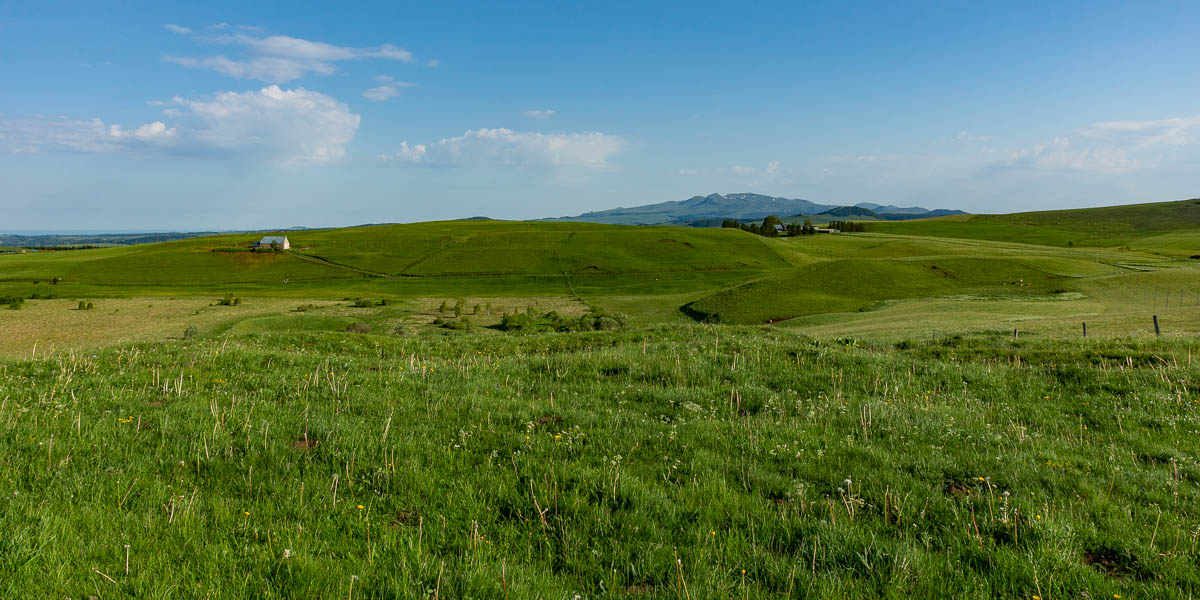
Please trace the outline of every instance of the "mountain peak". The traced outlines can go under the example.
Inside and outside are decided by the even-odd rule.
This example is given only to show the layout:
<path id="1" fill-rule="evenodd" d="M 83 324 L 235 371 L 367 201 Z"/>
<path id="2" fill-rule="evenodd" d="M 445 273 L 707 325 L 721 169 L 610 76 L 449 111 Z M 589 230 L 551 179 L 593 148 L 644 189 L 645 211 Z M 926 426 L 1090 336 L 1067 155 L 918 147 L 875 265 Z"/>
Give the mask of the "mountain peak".
<path id="1" fill-rule="evenodd" d="M 641 225 L 677 224 L 682 225 L 731 219 L 743 221 L 758 221 L 771 214 L 781 217 L 796 215 L 815 215 L 842 208 L 849 209 L 843 215 L 885 219 L 910 218 L 930 212 L 922 208 L 903 208 L 861 202 L 857 208 L 820 204 L 806 200 L 771 196 L 748 192 L 724 194 L 712 193 L 705 196 L 697 195 L 682 201 L 672 201 L 633 207 L 624 207 L 585 213 L 575 217 L 561 217 L 549 220 Z"/>

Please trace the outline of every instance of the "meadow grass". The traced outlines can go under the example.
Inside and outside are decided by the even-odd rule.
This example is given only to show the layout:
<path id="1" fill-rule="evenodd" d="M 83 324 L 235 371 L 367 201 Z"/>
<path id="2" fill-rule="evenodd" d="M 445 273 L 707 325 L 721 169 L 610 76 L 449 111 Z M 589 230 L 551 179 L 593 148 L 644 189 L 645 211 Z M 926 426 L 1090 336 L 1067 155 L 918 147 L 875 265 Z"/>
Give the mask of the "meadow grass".
<path id="1" fill-rule="evenodd" d="M 1033 340 L 951 336 L 886 343 L 800 337 L 778 329 L 676 325 L 579 334 L 416 336 L 395 337 L 344 333 L 248 333 L 0 362 L 0 596 L 7 598 L 84 597 L 558 598 L 901 597 L 1006 598 L 1187 598 L 1200 586 L 1200 470 L 1194 440 L 1200 428 L 1200 365 L 1192 366 L 1195 339 Z"/>
<path id="2" fill-rule="evenodd" d="M 1200 241 L 1200 199 L 1092 208 L 985 215 L 962 215 L 910 221 L 874 222 L 867 227 L 872 231 L 914 235 L 1019 242 L 1039 245 L 1108 247 L 1129 246 L 1173 256 L 1195 255 Z"/>

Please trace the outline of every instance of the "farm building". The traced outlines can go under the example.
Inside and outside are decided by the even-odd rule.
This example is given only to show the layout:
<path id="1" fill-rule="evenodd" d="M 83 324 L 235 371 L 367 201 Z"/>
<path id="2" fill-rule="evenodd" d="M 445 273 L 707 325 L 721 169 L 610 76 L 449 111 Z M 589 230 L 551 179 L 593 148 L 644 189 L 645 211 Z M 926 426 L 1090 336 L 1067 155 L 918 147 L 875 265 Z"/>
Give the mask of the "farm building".
<path id="1" fill-rule="evenodd" d="M 276 243 L 280 249 L 285 250 L 290 249 L 290 242 L 286 236 L 265 236 L 253 246 L 256 248 L 270 248 Z"/>
<path id="2" fill-rule="evenodd" d="M 840 233 L 840 229 L 828 228 L 815 228 L 813 232 L 820 234 L 833 234 Z"/>

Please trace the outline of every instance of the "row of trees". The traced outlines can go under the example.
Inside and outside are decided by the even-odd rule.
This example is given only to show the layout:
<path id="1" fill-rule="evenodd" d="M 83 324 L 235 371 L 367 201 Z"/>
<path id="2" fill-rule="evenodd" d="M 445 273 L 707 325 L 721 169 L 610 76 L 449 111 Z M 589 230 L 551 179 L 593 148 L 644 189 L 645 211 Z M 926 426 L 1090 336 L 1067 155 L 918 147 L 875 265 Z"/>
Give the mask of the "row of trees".
<path id="1" fill-rule="evenodd" d="M 834 221 L 829 223 L 829 227 L 832 229 L 836 229 L 842 232 L 866 232 L 866 224 L 862 222 L 844 221 Z"/>
<path id="2" fill-rule="evenodd" d="M 812 235 L 817 233 L 817 229 L 809 218 L 802 224 L 791 223 L 784 226 L 780 218 L 774 215 L 768 215 L 761 224 L 755 223 L 745 223 L 732 219 L 723 220 L 722 228 L 733 228 L 768 237 L 776 237 L 784 233 L 789 236 Z M 844 232 L 861 232 L 866 231 L 865 224 L 860 222 L 844 221 L 834 221 L 829 223 L 828 227 Z M 779 226 L 783 226 L 781 231 Z"/>

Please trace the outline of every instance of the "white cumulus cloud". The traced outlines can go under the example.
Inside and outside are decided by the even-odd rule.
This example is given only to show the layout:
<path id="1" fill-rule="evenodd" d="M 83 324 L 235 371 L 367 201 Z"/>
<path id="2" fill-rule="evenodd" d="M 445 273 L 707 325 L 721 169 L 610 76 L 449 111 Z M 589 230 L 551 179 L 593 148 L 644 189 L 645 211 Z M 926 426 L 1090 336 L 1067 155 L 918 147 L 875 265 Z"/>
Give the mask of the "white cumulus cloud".
<path id="1" fill-rule="evenodd" d="M 531 110 L 527 110 L 523 113 L 528 117 L 538 120 L 545 120 L 555 116 L 557 112 L 551 109 L 533 109 Z"/>
<path id="2" fill-rule="evenodd" d="M 41 117 L 13 120 L 0 120 L 0 146 L 14 152 L 50 151 L 160 153 L 232 155 L 258 158 L 281 164 L 311 164 L 328 162 L 343 156 L 347 145 L 356 135 L 361 117 L 351 113 L 346 105 L 326 95 L 302 89 L 285 90 L 274 85 L 256 91 L 219 93 L 210 98 L 197 100 L 174 97 L 163 112 L 174 124 L 156 121 L 128 129 L 96 119 L 88 121 Z"/>
<path id="3" fill-rule="evenodd" d="M 190 34 L 192 30 L 189 28 L 173 24 L 165 24 L 164 28 L 173 33 L 183 35 Z"/>
<path id="4" fill-rule="evenodd" d="M 191 135 L 201 146 L 233 150 L 244 150 L 286 163 L 321 163 L 345 156 L 345 146 L 355 137 L 361 117 L 351 113 L 346 105 L 326 95 L 303 89 L 285 90 L 273 85 L 257 91 L 219 93 L 209 100 L 178 102 L 184 107 L 185 117 L 197 123 Z"/>
<path id="5" fill-rule="evenodd" d="M 402 141 L 399 152 L 379 157 L 387 160 L 430 165 L 469 165 L 606 168 L 608 157 L 622 150 L 627 145 L 621 137 L 598 132 L 554 133 L 519 132 L 503 128 L 491 129 L 484 128 L 465 132 L 462 136 L 443 139 L 432 143 L 411 145 Z"/>

